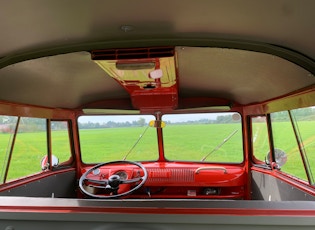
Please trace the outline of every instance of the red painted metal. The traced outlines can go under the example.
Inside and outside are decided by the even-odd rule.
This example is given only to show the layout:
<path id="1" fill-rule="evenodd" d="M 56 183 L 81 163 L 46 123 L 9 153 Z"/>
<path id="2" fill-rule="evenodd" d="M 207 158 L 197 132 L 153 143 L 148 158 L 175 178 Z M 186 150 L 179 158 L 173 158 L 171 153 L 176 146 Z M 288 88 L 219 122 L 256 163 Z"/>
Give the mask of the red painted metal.
<path id="1" fill-rule="evenodd" d="M 61 214 L 74 213 L 79 213 L 110 214 L 167 214 L 174 215 L 178 214 L 197 215 L 206 215 L 247 216 L 251 217 L 260 216 L 272 216 L 274 217 L 279 216 L 298 217 L 296 216 L 311 217 L 315 217 L 315 210 L 305 210 L 275 209 L 269 209 L 247 208 L 187 208 L 183 207 L 179 208 L 167 208 L 143 207 L 139 208 L 119 207 L 84 207 L 80 206 L 76 207 L 54 207 L 36 206 L 38 207 L 30 206 L 0 206 L 0 212 L 13 213 L 17 212 L 38 213 L 57 213 Z"/>
<path id="2" fill-rule="evenodd" d="M 151 198 L 189 198 L 234 199 L 244 199 L 244 189 L 247 179 L 244 167 L 240 165 L 229 165 L 215 164 L 197 163 L 167 162 L 147 162 L 143 164 L 148 172 L 148 179 L 143 187 L 144 187 L 153 191 L 160 191 L 155 195 L 152 191 Z M 102 166 L 100 173 L 97 175 L 90 175 L 89 178 L 94 179 L 101 180 L 108 177 L 118 171 L 124 170 L 128 175 L 129 179 L 139 169 L 133 166 L 123 164 L 119 165 L 115 165 Z M 202 191 L 207 188 L 214 188 L 219 190 L 219 194 L 205 195 Z M 147 198 L 147 194 L 141 191 L 128 196 L 134 198 Z M 81 176 L 90 167 L 86 167 L 81 170 Z"/>
<path id="3" fill-rule="evenodd" d="M 175 84 L 174 86 L 168 87 L 164 87 L 151 89 L 141 90 L 135 90 L 131 92 L 131 100 L 134 107 L 134 108 L 139 109 L 142 111 L 153 111 L 160 110 L 162 109 L 163 111 L 168 110 L 173 110 L 177 108 L 178 104 L 178 96 L 177 87 Z"/>

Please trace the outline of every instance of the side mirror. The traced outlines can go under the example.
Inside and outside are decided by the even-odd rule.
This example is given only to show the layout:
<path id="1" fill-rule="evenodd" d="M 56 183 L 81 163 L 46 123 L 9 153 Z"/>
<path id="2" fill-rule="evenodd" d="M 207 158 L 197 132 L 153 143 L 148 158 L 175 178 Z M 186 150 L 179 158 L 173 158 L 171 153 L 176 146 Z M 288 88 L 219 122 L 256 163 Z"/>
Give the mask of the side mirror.
<path id="1" fill-rule="evenodd" d="M 43 171 L 48 169 L 49 167 L 48 155 L 46 155 L 42 158 L 41 163 L 41 167 Z M 58 166 L 59 162 L 59 159 L 54 155 L 52 155 L 51 158 L 51 163 L 53 167 L 54 167 Z"/>
<path id="2" fill-rule="evenodd" d="M 280 168 L 285 164 L 287 160 L 287 156 L 285 152 L 282 150 L 278 149 L 274 149 L 275 157 L 275 161 L 279 168 Z M 269 164 L 270 164 L 270 154 L 271 154 L 269 151 L 266 157 L 266 163 Z"/>

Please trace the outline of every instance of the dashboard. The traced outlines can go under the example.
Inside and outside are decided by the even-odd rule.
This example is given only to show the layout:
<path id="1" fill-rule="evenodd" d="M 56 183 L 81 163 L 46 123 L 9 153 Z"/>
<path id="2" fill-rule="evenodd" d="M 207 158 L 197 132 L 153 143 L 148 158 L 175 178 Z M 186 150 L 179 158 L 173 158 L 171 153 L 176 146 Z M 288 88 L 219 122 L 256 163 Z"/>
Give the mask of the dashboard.
<path id="1" fill-rule="evenodd" d="M 145 180 L 141 186 L 131 193 L 122 198 L 141 198 L 139 199 L 152 198 L 175 199 L 179 198 L 183 199 L 187 198 L 214 199 L 244 199 L 247 180 L 244 167 L 239 165 L 209 164 L 199 163 L 167 162 L 147 162 L 140 164 L 145 168 L 146 173 L 140 168 L 135 165 L 121 162 L 116 162 L 113 164 L 109 163 L 96 168 L 87 167 L 82 169 L 82 175 L 86 174 L 86 182 L 84 182 L 84 189 L 88 189 L 88 193 L 95 195 L 100 194 L 106 198 L 112 194 L 106 190 L 107 182 L 113 178 L 121 182 L 116 194 L 122 194 L 126 193 L 141 183 L 145 176 Z M 92 185 L 97 181 L 106 186 Z M 125 184 L 124 181 L 130 181 Z"/>

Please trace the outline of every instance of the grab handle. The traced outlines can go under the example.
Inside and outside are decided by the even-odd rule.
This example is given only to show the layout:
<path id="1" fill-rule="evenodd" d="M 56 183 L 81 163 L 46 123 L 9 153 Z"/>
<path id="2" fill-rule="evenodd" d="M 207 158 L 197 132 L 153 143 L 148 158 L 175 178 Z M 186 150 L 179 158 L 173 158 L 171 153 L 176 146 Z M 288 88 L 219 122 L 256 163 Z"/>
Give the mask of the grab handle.
<path id="1" fill-rule="evenodd" d="M 199 174 L 200 171 L 207 170 L 223 170 L 225 175 L 226 173 L 227 175 L 227 171 L 226 168 L 222 167 L 217 167 L 214 166 L 210 167 L 201 167 L 197 169 L 196 168 L 195 174 Z"/>

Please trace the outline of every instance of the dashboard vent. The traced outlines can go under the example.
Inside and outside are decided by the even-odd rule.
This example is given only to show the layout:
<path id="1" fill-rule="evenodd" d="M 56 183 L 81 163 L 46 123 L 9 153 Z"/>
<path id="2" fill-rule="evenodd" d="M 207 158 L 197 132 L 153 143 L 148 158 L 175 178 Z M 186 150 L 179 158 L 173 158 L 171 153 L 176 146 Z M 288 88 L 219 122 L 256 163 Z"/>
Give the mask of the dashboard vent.
<path id="1" fill-rule="evenodd" d="M 151 182 L 171 183 L 182 182 L 194 182 L 195 180 L 195 170 L 191 170 L 178 168 L 174 169 L 157 169 L 147 168 L 149 177 L 148 176 L 148 181 Z"/>
<path id="2" fill-rule="evenodd" d="M 150 48 L 145 48 L 123 49 L 113 49 L 97 50 L 91 51 L 91 56 L 92 60 L 121 60 L 134 59 L 138 59 L 157 58 L 170 57 L 174 56 L 175 50 L 174 52 L 174 47 L 152 47 Z"/>

